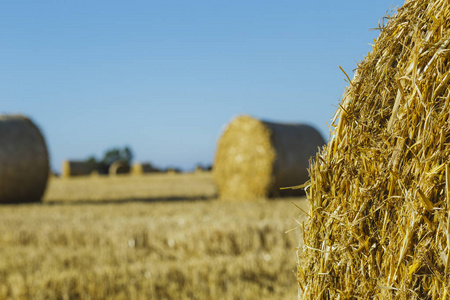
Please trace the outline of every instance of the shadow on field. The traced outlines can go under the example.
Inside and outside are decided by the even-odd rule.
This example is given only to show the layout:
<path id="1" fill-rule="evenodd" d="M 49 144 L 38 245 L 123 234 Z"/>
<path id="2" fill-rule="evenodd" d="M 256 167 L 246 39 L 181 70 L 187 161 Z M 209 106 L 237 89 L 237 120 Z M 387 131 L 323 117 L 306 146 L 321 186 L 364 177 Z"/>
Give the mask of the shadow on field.
<path id="1" fill-rule="evenodd" d="M 175 196 L 173 197 L 166 197 L 144 198 L 130 198 L 126 199 L 104 200 L 70 200 L 72 201 L 64 200 L 59 200 L 45 201 L 41 203 L 44 205 L 93 205 L 116 204 L 141 203 L 150 203 L 173 202 L 201 201 L 212 201 L 217 199 L 216 195 L 212 197 L 201 196 L 185 197 Z"/>

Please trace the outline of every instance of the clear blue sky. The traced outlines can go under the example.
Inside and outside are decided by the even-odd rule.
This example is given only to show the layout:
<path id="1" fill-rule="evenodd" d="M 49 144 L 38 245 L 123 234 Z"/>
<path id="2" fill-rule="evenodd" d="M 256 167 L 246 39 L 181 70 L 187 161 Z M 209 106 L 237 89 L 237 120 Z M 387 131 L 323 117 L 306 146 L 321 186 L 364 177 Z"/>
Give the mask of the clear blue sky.
<path id="1" fill-rule="evenodd" d="M 43 131 L 50 151 L 52 168 L 59 171 L 63 158 L 84 159 L 91 155 L 101 157 L 105 149 L 129 145 L 134 152 L 136 161 L 149 161 L 159 167 L 176 166 L 191 170 L 197 163 L 212 164 L 218 139 L 226 123 L 241 113 L 274 121 L 307 123 L 317 127 L 326 139 L 329 135 L 328 124 L 347 84 L 339 68 L 340 64 L 351 77 L 356 66 L 371 49 L 370 45 L 380 32 L 372 30 L 389 9 L 404 4 L 399 0 L 352 1 L 258 0 L 211 0 L 119 1 L 1 0 L 0 5 L 0 113 L 22 113 L 31 117 Z"/>

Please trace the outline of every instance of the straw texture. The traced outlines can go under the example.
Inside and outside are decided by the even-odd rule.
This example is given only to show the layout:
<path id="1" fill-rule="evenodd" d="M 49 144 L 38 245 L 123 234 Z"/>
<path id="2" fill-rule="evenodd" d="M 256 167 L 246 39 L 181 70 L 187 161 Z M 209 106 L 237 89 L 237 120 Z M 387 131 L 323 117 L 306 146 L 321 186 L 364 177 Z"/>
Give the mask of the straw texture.
<path id="1" fill-rule="evenodd" d="M 373 49 L 358 66 L 354 77 L 345 92 L 334 122 L 335 129 L 331 140 L 317 155 L 309 170 L 311 181 L 306 190 L 310 205 L 309 219 L 303 226 L 303 235 L 298 251 L 299 299 L 449 299 L 450 291 L 450 105 L 450 91 L 448 83 L 450 78 L 450 1 L 416 1 L 406 1 L 394 16 L 386 18 L 379 37 L 375 42 Z"/>
<path id="2" fill-rule="evenodd" d="M 324 141 L 318 131 L 308 125 L 298 124 L 284 124 L 262 121 L 252 117 L 243 115 L 236 118 L 229 124 L 220 138 L 218 143 L 213 170 L 214 176 L 221 198 L 228 199 L 248 199 L 264 197 L 272 197 L 285 195 L 280 191 L 281 187 L 291 186 L 308 180 L 308 174 L 307 169 L 309 160 L 317 151 L 319 146 L 323 145 Z M 294 193 L 286 193 L 287 196 Z M 294 194 L 300 192 L 296 190 Z"/>
<path id="3" fill-rule="evenodd" d="M 15 203 L 38 202 L 40 201 L 44 193 L 49 175 L 49 159 L 46 144 L 43 136 L 40 131 L 30 119 L 21 115 L 0 115 L 0 203 Z"/>

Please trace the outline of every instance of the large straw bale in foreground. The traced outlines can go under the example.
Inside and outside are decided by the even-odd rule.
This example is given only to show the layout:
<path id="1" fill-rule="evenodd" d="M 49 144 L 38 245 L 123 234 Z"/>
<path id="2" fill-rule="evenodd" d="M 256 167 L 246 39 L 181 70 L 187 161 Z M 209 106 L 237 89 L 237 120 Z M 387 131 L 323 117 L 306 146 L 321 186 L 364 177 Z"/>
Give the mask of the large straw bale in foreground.
<path id="1" fill-rule="evenodd" d="M 93 171 L 98 171 L 96 170 L 96 166 L 95 164 L 84 161 L 64 160 L 62 166 L 62 177 L 66 178 L 76 176 L 85 176 L 89 175 L 93 173 Z"/>
<path id="2" fill-rule="evenodd" d="M 372 51 L 358 66 L 354 78 L 344 94 L 337 116 L 339 121 L 329 144 L 320 151 L 310 167 L 311 181 L 307 192 L 310 203 L 310 220 L 304 225 L 303 240 L 299 248 L 298 282 L 300 299 L 450 299 L 450 90 L 449 86 L 450 72 L 450 1 L 406 1 L 406 2 L 382 29 Z"/>
<path id="3" fill-rule="evenodd" d="M 49 175 L 49 159 L 46 144 L 43 136 L 40 131 L 30 119 L 21 115 L 0 115 L 0 203 L 13 203 L 36 202 L 40 201 L 44 193 Z"/>
<path id="4" fill-rule="evenodd" d="M 221 197 L 231 199 L 254 198 L 272 196 L 279 196 L 281 187 L 291 186 L 307 180 L 308 176 L 307 169 L 309 159 L 317 152 L 319 146 L 323 145 L 324 141 L 319 132 L 307 125 L 299 124 L 284 124 L 262 121 L 249 116 L 239 116 L 230 123 L 220 138 L 217 149 L 213 170 L 214 176 Z"/>

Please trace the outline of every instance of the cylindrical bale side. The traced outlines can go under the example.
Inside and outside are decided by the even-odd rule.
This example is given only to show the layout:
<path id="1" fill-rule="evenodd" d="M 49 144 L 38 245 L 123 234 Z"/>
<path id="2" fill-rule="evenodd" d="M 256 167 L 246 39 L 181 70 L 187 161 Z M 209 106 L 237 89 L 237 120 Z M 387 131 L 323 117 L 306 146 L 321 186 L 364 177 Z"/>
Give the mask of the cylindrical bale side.
<path id="1" fill-rule="evenodd" d="M 282 124 L 262 121 L 249 116 L 239 116 L 229 124 L 220 138 L 218 143 L 213 170 L 214 176 L 221 198 L 233 200 L 280 196 L 279 188 L 301 184 L 309 179 L 307 169 L 309 160 L 317 151 L 319 146 L 323 145 L 324 141 L 318 132 L 313 128 L 307 125 L 295 124 Z"/>
<path id="2" fill-rule="evenodd" d="M 109 168 L 109 175 L 127 174 L 130 173 L 130 167 L 128 163 L 121 161 L 114 161 Z"/>
<path id="3" fill-rule="evenodd" d="M 27 117 L 20 115 L 0 115 L 0 203 L 18 203 L 39 202 L 44 194 L 50 172 L 49 165 L 49 157 L 47 147 L 43 136 L 35 124 Z"/>
<path id="4" fill-rule="evenodd" d="M 65 160 L 62 165 L 62 177 L 66 178 L 74 176 L 85 176 L 90 175 L 95 169 L 96 171 L 96 167 L 94 164 L 82 161 L 77 161 Z"/>
<path id="5" fill-rule="evenodd" d="M 294 189 L 280 190 L 280 188 L 294 186 L 302 184 L 309 180 L 308 168 L 310 158 L 315 156 L 319 148 L 323 146 L 325 142 L 320 133 L 314 128 L 305 124 L 286 124 L 267 122 L 263 122 L 268 129 L 272 132 L 271 137 L 272 145 L 276 154 L 276 158 L 273 167 L 273 184 L 269 192 L 269 196 L 275 197 L 282 196 L 293 196 L 304 195 L 303 189 Z"/>

